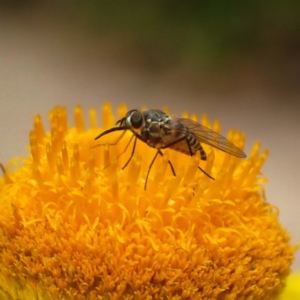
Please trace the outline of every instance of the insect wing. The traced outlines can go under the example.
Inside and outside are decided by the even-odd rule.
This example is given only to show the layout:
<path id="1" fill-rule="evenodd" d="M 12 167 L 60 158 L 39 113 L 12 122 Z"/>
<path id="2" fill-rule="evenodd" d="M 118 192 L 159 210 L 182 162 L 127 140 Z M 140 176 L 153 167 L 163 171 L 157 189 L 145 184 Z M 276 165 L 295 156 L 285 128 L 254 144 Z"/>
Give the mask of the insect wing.
<path id="1" fill-rule="evenodd" d="M 246 157 L 245 153 L 231 142 L 221 135 L 206 127 L 190 119 L 184 118 L 175 118 L 174 121 L 184 126 L 179 128 L 186 127 L 185 133 L 186 135 L 188 129 L 200 142 L 204 143 L 221 150 L 235 156 L 242 158 Z M 179 130 L 183 130 L 185 129 L 178 129 Z"/>

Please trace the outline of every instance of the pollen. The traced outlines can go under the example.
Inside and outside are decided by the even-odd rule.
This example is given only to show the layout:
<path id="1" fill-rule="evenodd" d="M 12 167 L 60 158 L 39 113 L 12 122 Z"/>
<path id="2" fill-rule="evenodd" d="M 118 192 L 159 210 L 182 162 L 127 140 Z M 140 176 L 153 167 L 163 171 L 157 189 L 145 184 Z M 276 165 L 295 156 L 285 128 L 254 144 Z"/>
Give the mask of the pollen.
<path id="1" fill-rule="evenodd" d="M 105 130 L 113 127 L 117 119 L 123 118 L 127 111 L 126 105 L 120 105 L 115 119 L 110 103 L 105 103 L 102 108 L 102 124 L 99 128 L 96 109 L 89 110 L 89 122 L 84 121 L 84 114 L 80 106 L 76 107 L 73 114 L 74 126 L 70 127 L 66 109 L 62 107 L 56 107 L 49 113 L 50 131 L 45 131 L 41 116 L 34 117 L 33 128 L 29 134 L 29 155 L 25 158 L 16 158 L 4 166 L 0 180 L 0 299 L 133 299 L 223 299 L 277 299 L 285 285 L 297 246 L 291 246 L 289 234 L 281 226 L 278 220 L 279 211 L 266 199 L 263 185 L 267 181 L 260 172 L 268 156 L 268 151 L 261 151 L 259 143 L 255 144 L 245 160 L 202 144 L 208 159 L 202 162 L 199 155 L 193 157 L 168 149 L 154 163 L 148 179 L 147 189 L 143 190 L 147 172 L 156 151 L 139 140 L 132 159 L 126 168 L 122 169 L 133 151 L 128 144 L 133 134 L 129 130 L 121 137 L 122 132 L 114 132 L 94 141 L 95 137 Z M 226 137 L 241 149 L 245 147 L 245 135 L 237 131 L 230 131 Z M 205 115 L 200 123 L 220 133 L 220 123 L 211 123 Z M 169 159 L 177 172 L 175 177 L 169 165 Z M 199 170 L 198 166 L 212 176 L 214 181 Z M 190 118 L 197 122 L 197 115 Z"/>

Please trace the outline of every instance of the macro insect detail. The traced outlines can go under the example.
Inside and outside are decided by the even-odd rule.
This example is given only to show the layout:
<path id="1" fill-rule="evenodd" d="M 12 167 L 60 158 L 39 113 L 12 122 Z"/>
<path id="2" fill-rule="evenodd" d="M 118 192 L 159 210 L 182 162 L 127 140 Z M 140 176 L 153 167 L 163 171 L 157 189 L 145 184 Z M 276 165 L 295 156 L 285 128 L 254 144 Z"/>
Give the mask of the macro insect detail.
<path id="1" fill-rule="evenodd" d="M 195 156 L 199 151 L 201 160 L 207 160 L 206 154 L 200 143 L 204 143 L 230 154 L 242 158 L 246 157 L 245 153 L 231 142 L 221 135 L 206 127 L 190 119 L 184 118 L 172 118 L 162 110 L 156 109 L 152 109 L 141 111 L 134 109 L 127 112 L 126 116 L 116 122 L 117 126 L 105 131 L 96 137 L 95 140 L 100 138 L 109 133 L 116 131 L 124 131 L 118 140 L 122 138 L 126 130 L 130 130 L 133 134 L 126 148 L 126 150 L 133 138 L 134 140 L 132 151 L 130 157 L 122 169 L 126 167 L 131 160 L 135 151 L 137 139 L 158 150 L 155 155 L 150 164 L 146 177 L 144 188 L 146 190 L 148 178 L 152 166 L 158 155 L 163 156 L 162 149 L 170 148 L 190 156 Z M 171 168 L 173 175 L 176 176 L 176 174 L 170 159 L 168 162 Z M 199 165 L 198 167 L 203 173 L 212 179 L 215 179 L 203 170 Z"/>

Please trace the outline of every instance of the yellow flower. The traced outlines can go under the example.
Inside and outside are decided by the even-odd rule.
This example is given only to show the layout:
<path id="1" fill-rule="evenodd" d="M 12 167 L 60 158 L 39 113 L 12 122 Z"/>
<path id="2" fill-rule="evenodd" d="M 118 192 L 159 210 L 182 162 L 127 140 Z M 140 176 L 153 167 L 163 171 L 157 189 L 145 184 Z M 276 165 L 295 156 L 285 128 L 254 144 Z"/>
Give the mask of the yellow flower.
<path id="1" fill-rule="evenodd" d="M 280 296 L 280 300 L 295 300 L 300 299 L 300 288 L 299 284 L 300 280 L 300 272 L 293 274 L 292 275 L 288 277 L 285 289 L 284 290 L 281 297 Z"/>
<path id="2" fill-rule="evenodd" d="M 278 222 L 278 210 L 266 201 L 262 184 L 265 180 L 260 174 L 260 170 L 267 157 L 267 150 L 259 154 L 259 144 L 255 144 L 247 159 L 241 159 L 203 145 L 208 155 L 208 162 L 199 162 L 199 156 L 192 157 L 170 150 L 164 151 L 164 158 L 158 157 L 150 173 L 147 190 L 144 190 L 145 175 L 156 150 L 141 142 L 137 143 L 135 155 L 126 169 L 121 169 L 132 151 L 123 152 L 131 136 L 130 131 L 115 145 L 110 145 L 120 136 L 120 132 L 111 133 L 97 141 L 93 140 L 100 132 L 113 126 L 115 122 L 109 103 L 103 106 L 101 130 L 97 126 L 95 109 L 89 111 L 90 127 L 86 129 L 81 108 L 75 108 L 75 128 L 69 127 L 66 110 L 57 106 L 50 114 L 50 133 L 45 133 L 40 116 L 34 118 L 34 128 L 30 133 L 30 156 L 26 159 L 15 159 L 0 180 L 0 289 L 3 299 L 254 299 L 276 299 L 285 285 L 296 248 L 290 245 L 290 237 Z M 245 137 L 240 133 L 231 131 L 227 137 L 243 150 Z M 118 108 L 119 119 L 126 114 L 128 108 L 124 105 Z M 208 173 L 215 177 L 215 182 L 197 169 L 199 164 Z M 168 158 L 173 163 L 177 176 L 173 176 L 168 164 Z M 219 133 L 220 127 L 216 121 L 211 128 Z M 208 126 L 208 120 L 204 117 L 201 124 Z"/>

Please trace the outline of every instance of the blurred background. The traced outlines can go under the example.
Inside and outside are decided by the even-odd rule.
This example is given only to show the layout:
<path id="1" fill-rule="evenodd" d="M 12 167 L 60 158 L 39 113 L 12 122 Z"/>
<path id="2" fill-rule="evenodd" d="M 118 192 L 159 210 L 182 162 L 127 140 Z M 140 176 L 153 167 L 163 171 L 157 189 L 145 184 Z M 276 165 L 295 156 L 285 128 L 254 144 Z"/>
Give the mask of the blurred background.
<path id="1" fill-rule="evenodd" d="M 33 116 L 38 112 L 45 120 L 50 109 L 57 105 L 68 107 L 70 119 L 75 105 L 80 104 L 85 108 L 96 107 L 99 112 L 104 101 L 110 100 L 115 107 L 125 101 L 130 109 L 143 106 L 161 108 L 166 105 L 178 116 L 185 110 L 200 114 L 207 113 L 211 120 L 218 119 L 222 125 L 222 134 L 232 127 L 247 133 L 247 154 L 256 140 L 261 141 L 262 149 L 270 148 L 270 155 L 262 172 L 269 180 L 266 189 L 268 201 L 279 207 L 281 224 L 291 233 L 293 243 L 300 241 L 300 156 L 300 1 L 257 0 L 233 1 L 128 1 L 70 0 L 58 1 L 1 0 L 0 8 L 0 161 L 4 163 L 17 155 L 27 155 L 28 134 L 33 125 Z M 300 255 L 298 250 L 293 268 L 300 270 Z"/>

